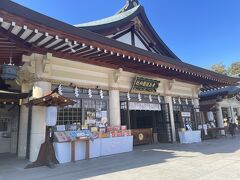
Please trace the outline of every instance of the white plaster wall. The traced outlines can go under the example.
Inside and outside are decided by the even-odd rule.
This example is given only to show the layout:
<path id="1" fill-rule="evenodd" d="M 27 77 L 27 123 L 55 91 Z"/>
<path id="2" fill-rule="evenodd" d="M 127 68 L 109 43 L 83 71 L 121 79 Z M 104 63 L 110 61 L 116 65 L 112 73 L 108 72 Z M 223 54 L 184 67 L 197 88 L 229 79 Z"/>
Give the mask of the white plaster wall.
<path id="1" fill-rule="evenodd" d="M 108 88 L 112 86 L 112 83 L 110 79 L 114 74 L 114 69 L 107 68 L 88 64 L 73 61 L 52 57 L 50 61 L 51 66 L 51 70 L 47 73 L 43 74 L 42 77 L 49 78 L 55 80 L 64 81 L 73 83 L 85 86 L 96 86 L 96 85 Z M 192 98 L 193 97 L 197 98 L 199 94 L 195 91 L 201 85 L 196 85 L 183 82 L 177 81 L 168 80 L 151 76 L 144 76 L 140 74 L 131 73 L 124 71 L 120 73 L 119 78 L 117 83 L 119 88 L 125 91 L 129 91 L 131 88 L 133 83 L 136 76 L 142 76 L 148 78 L 154 79 L 160 81 L 159 87 L 156 92 L 162 95 L 180 96 Z"/>
<path id="2" fill-rule="evenodd" d="M 135 46 L 142 49 L 147 50 L 148 50 L 146 47 L 136 35 L 134 33 L 135 42 Z"/>
<path id="3" fill-rule="evenodd" d="M 163 96 L 178 96 L 192 98 L 197 98 L 200 85 L 196 85 L 187 83 L 150 76 L 145 76 L 138 74 L 122 71 L 117 70 L 93 65 L 68 60 L 54 57 L 48 54 L 46 57 L 41 55 L 35 55 L 35 54 L 28 58 L 31 65 L 30 70 L 37 72 L 38 78 L 45 78 L 50 80 L 54 80 L 56 83 L 65 82 L 72 83 L 78 85 L 79 87 L 83 86 L 90 86 L 94 87 L 99 86 L 103 88 L 109 89 L 114 88 L 120 89 L 120 91 L 128 92 L 131 88 L 133 83 L 136 76 L 141 76 L 161 81 L 158 90 L 157 88 L 157 93 Z M 45 124 L 44 122 L 45 108 L 33 108 L 32 127 L 30 149 L 30 161 L 36 160 L 40 145 L 44 141 L 45 133 Z M 120 124 L 120 117 L 116 117 L 120 115 L 120 106 L 118 110 L 111 114 L 112 120 L 115 115 L 113 124 Z M 51 84 L 46 83 L 47 88 L 43 88 L 46 86 L 40 83 L 39 86 L 44 89 L 45 94 L 49 93 L 50 87 L 47 87 Z M 114 105 L 115 111 L 118 105 L 117 105 L 116 101 L 111 101 Z M 111 96 L 118 94 L 114 89 Z M 34 66 L 37 64 L 37 67 Z"/>
<path id="4" fill-rule="evenodd" d="M 131 38 L 131 32 L 130 32 L 126 34 L 115 40 L 131 45 L 132 45 Z"/>

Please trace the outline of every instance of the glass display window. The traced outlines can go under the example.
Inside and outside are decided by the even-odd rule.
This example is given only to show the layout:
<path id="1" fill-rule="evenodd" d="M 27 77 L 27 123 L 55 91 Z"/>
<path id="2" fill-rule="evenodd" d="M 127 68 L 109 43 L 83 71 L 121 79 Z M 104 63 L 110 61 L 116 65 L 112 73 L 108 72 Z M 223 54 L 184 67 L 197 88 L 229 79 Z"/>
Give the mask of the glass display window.
<path id="1" fill-rule="evenodd" d="M 107 101 L 103 100 L 94 100 L 90 99 L 92 100 L 83 100 L 83 105 L 84 123 L 96 122 L 97 123 L 102 123 L 104 124 L 108 122 L 108 105 Z"/>
<path id="2" fill-rule="evenodd" d="M 7 119 L 0 119 L 0 131 L 7 131 L 8 129 L 8 124 L 9 120 Z"/>
<path id="3" fill-rule="evenodd" d="M 58 116 L 57 125 L 71 125 L 75 124 L 76 125 L 80 125 L 82 121 L 82 111 L 81 102 L 80 100 L 76 100 L 77 103 L 72 106 L 72 105 L 64 107 L 59 107 L 58 110 Z"/>
<path id="4" fill-rule="evenodd" d="M 72 127 L 74 126 L 81 127 L 81 125 L 84 125 L 89 122 L 91 123 L 98 122 L 104 123 L 108 122 L 108 103 L 109 93 L 107 90 L 95 89 L 90 89 L 92 94 L 93 96 L 90 98 L 88 94 L 89 93 L 89 89 L 85 88 L 78 87 L 78 92 L 79 96 L 77 98 L 75 93 L 76 87 L 72 87 L 62 86 L 62 90 L 63 96 L 67 97 L 77 102 L 73 106 L 61 107 L 58 108 L 58 114 L 57 125 L 62 125 L 67 128 L 65 130 L 76 129 Z M 52 85 L 52 90 L 56 89 L 60 85 Z"/>

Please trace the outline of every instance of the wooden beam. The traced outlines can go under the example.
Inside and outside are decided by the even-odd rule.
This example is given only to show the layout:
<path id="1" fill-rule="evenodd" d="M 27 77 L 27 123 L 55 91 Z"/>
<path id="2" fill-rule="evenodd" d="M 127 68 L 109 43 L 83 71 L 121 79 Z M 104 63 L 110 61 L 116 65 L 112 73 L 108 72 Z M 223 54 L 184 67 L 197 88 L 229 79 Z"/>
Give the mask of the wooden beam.
<path id="1" fill-rule="evenodd" d="M 73 45 L 69 45 L 69 47 L 60 51 L 67 53 L 72 52 L 73 53 L 77 51 L 74 49 L 80 46 L 82 45 L 80 45 L 75 41 L 74 40 Z M 59 49 L 58 48 L 58 50 L 59 50 Z"/>
<path id="2" fill-rule="evenodd" d="M 94 60 L 103 59 L 104 58 L 113 56 L 113 54 L 109 53 L 105 54 L 99 56 L 97 56 L 93 57 L 95 56 L 88 58 L 91 59 L 96 59 Z"/>
<path id="3" fill-rule="evenodd" d="M 10 24 L 10 27 L 8 29 L 9 32 L 11 33 L 14 28 L 16 24 L 17 23 L 13 22 Z"/>
<path id="4" fill-rule="evenodd" d="M 86 55 L 97 52 L 99 51 L 96 49 L 90 49 L 84 52 L 80 53 L 77 54 L 77 56 L 85 57 L 84 56 Z"/>
<path id="5" fill-rule="evenodd" d="M 84 56 L 81 57 L 85 58 L 96 57 L 98 57 L 102 54 L 106 54 L 108 52 L 104 52 L 104 50 L 102 50 L 88 54 Z"/>
<path id="6" fill-rule="evenodd" d="M 33 43 L 34 45 L 38 45 L 38 43 L 42 42 L 44 39 L 48 37 L 48 33 L 45 33 L 34 42 Z"/>
<path id="7" fill-rule="evenodd" d="M 27 26 L 24 25 L 17 35 L 19 37 L 21 37 L 27 29 Z"/>
<path id="8" fill-rule="evenodd" d="M 61 41 L 47 49 L 53 50 L 56 49 L 56 51 L 57 51 L 56 47 L 57 48 L 67 43 L 68 43 L 68 39 L 63 39 L 65 40 L 61 40 Z"/>
<path id="9" fill-rule="evenodd" d="M 96 56 L 97 54 L 97 56 L 103 53 L 103 50 L 99 50 L 101 51 L 98 51 L 88 54 L 81 56 L 84 58 L 88 58 L 94 56 Z"/>
<path id="10" fill-rule="evenodd" d="M 66 45 L 56 50 L 57 51 L 63 51 L 69 49 L 71 47 L 68 45 Z"/>
<path id="11" fill-rule="evenodd" d="M 33 38 L 38 32 L 37 28 L 36 30 L 35 28 L 32 32 L 25 40 L 27 42 Z"/>
<path id="12" fill-rule="evenodd" d="M 54 36 L 56 37 L 51 37 L 53 38 L 49 40 L 41 45 L 40 48 L 44 48 L 49 45 L 58 40 L 59 39 L 58 36 Z"/>
<path id="13" fill-rule="evenodd" d="M 90 46 L 86 46 L 86 47 L 81 48 L 77 51 L 75 51 L 77 52 L 73 54 L 77 56 L 78 54 L 82 54 L 81 53 L 86 51 L 90 49 Z"/>
<path id="14" fill-rule="evenodd" d="M 12 42 L 18 46 L 19 48 L 20 50 L 20 48 L 26 50 L 24 51 L 28 51 L 32 48 L 31 44 L 28 43 L 23 41 L 23 40 L 18 37 L 17 37 L 11 33 L 6 30 L 2 28 L 0 28 L 0 35 L 5 37 L 7 38 Z"/>

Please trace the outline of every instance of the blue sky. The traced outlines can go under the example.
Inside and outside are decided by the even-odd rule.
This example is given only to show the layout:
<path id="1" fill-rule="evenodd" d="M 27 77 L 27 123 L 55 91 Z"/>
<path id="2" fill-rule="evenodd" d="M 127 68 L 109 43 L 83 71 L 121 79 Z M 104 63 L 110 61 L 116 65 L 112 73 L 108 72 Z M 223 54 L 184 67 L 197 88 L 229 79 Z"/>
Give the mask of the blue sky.
<path id="1" fill-rule="evenodd" d="M 144 7 L 149 18 L 152 24 L 162 39 L 177 56 L 185 62 L 207 68 L 216 63 L 223 63 L 227 65 L 240 60 L 240 0 L 139 0 Z M 126 0 L 42 0 L 13 0 L 16 2 L 46 15 L 71 24 L 77 24 L 111 16 L 115 13 L 125 4 Z"/>

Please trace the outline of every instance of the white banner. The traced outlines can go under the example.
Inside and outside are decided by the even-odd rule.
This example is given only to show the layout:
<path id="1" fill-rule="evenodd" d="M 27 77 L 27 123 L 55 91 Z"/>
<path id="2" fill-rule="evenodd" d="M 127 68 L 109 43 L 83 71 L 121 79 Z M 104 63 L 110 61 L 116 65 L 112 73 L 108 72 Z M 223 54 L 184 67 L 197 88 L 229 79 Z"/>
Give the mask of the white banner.
<path id="1" fill-rule="evenodd" d="M 129 110 L 139 110 L 154 111 L 161 111 L 161 106 L 160 104 L 146 103 L 130 102 L 129 103 Z"/>
<path id="2" fill-rule="evenodd" d="M 181 112 L 182 117 L 191 117 L 191 113 L 189 112 Z"/>

